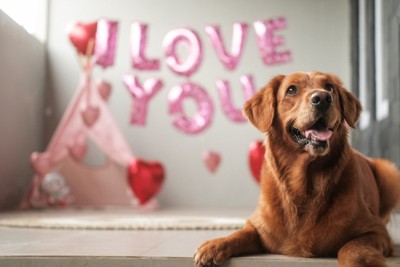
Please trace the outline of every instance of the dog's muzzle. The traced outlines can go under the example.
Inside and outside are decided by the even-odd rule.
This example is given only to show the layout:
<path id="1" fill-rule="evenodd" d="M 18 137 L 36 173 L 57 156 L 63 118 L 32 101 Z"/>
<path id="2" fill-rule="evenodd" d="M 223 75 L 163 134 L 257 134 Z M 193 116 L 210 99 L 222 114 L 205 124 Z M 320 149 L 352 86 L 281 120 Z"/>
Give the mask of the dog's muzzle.
<path id="1" fill-rule="evenodd" d="M 290 128 L 290 132 L 292 139 L 300 145 L 305 146 L 310 145 L 323 148 L 329 146 L 329 141 L 333 134 L 333 129 L 328 128 L 326 120 L 324 118 L 320 118 L 309 128 L 303 131 L 292 126 Z"/>

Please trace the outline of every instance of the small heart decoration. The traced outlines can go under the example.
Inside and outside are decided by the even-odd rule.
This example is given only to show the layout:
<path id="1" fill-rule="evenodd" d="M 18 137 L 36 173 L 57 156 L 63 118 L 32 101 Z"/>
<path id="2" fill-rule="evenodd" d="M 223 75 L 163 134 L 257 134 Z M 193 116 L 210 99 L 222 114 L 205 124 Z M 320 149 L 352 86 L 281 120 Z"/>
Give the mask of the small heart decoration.
<path id="1" fill-rule="evenodd" d="M 203 155 L 203 160 L 207 168 L 211 173 L 215 173 L 219 166 L 221 161 L 221 157 L 219 153 L 211 151 L 205 151 Z"/>
<path id="2" fill-rule="evenodd" d="M 90 128 L 91 127 L 92 127 L 99 117 L 100 115 L 100 111 L 98 107 L 88 106 L 85 110 L 81 112 L 82 118 L 86 126 Z"/>
<path id="3" fill-rule="evenodd" d="M 79 53 L 89 56 L 93 55 L 94 48 L 88 49 L 89 43 L 95 41 L 97 29 L 97 20 L 96 22 L 88 23 L 84 24 L 84 23 L 77 22 L 71 25 L 67 31 L 68 33 L 68 37 Z M 87 52 L 92 52 L 88 55 L 87 54 Z"/>
<path id="4" fill-rule="evenodd" d="M 111 93 L 111 87 L 110 83 L 107 82 L 102 80 L 97 85 L 97 87 L 99 94 L 104 101 L 106 101 L 108 100 Z"/>
<path id="5" fill-rule="evenodd" d="M 76 141 L 71 144 L 68 146 L 69 153 L 73 159 L 79 162 L 80 161 L 84 158 L 86 154 L 88 149 L 86 141 L 76 142 Z"/>
<path id="6" fill-rule="evenodd" d="M 251 173 L 253 177 L 256 181 L 258 184 L 260 181 L 260 175 L 265 153 L 265 148 L 262 142 L 260 141 L 255 141 L 250 144 L 249 149 L 248 157 Z"/>
<path id="7" fill-rule="evenodd" d="M 48 173 L 52 166 L 52 161 L 50 156 L 47 152 L 41 153 L 37 152 L 33 152 L 30 157 L 30 161 L 31 165 L 34 170 L 36 174 L 43 176 L 47 173 Z"/>
<path id="8" fill-rule="evenodd" d="M 131 188 L 138 199 L 141 205 L 144 204 L 154 197 L 159 191 L 164 181 L 165 175 L 164 167 L 161 163 L 153 161 L 151 162 L 146 162 L 138 159 L 134 159 L 129 165 L 128 170 L 128 178 Z"/>

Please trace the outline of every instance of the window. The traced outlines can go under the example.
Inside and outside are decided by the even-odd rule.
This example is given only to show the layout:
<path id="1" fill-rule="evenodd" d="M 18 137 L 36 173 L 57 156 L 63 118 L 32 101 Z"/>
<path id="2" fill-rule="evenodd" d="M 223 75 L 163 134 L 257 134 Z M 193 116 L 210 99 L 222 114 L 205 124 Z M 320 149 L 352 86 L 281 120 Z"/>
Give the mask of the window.
<path id="1" fill-rule="evenodd" d="M 10 17 L 17 23 L 24 27 L 26 31 L 34 36 L 43 43 L 46 39 L 46 29 L 48 4 L 48 0 L 0 0 L 0 9 Z"/>

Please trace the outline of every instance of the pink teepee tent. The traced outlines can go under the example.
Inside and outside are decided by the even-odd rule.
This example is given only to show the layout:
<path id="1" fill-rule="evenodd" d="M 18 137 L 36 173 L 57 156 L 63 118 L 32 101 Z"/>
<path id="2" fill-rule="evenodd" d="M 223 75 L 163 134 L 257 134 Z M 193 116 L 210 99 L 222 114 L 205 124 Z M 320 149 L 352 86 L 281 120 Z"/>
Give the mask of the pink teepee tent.
<path id="1" fill-rule="evenodd" d="M 101 19 L 97 22 L 85 24 L 77 23 L 70 29 L 69 37 L 76 49 L 84 71 L 74 97 L 70 103 L 45 152 L 40 153 L 36 152 L 32 153 L 30 161 L 35 173 L 27 194 L 21 203 L 21 207 L 45 207 L 50 205 L 87 206 L 122 205 L 141 205 L 150 202 L 150 206 L 158 205 L 154 197 L 160 189 L 164 179 L 164 168 L 159 162 L 146 162 L 133 157 L 128 145 L 116 124 L 106 102 L 111 92 L 111 85 L 103 81 L 96 84 L 92 82 L 92 68 L 96 63 L 104 68 L 113 65 L 118 22 Z M 107 163 L 100 167 L 90 167 L 82 161 L 87 151 L 89 137 L 107 157 Z M 94 55 L 95 61 L 91 60 Z"/>
<path id="2" fill-rule="evenodd" d="M 69 105 L 45 152 L 41 153 L 34 152 L 31 157 L 31 163 L 35 173 L 32 183 L 27 194 L 22 203 L 22 207 L 42 207 L 55 204 L 79 206 L 126 205 L 133 205 L 137 203 L 129 183 L 127 168 L 134 159 L 128 145 L 113 118 L 107 105 L 106 101 L 111 91 L 111 87 L 107 82 L 93 83 L 90 69 L 83 74 L 75 96 Z M 104 152 L 108 160 L 104 166 L 98 167 L 92 167 L 81 162 L 87 150 L 87 144 L 89 137 Z"/>

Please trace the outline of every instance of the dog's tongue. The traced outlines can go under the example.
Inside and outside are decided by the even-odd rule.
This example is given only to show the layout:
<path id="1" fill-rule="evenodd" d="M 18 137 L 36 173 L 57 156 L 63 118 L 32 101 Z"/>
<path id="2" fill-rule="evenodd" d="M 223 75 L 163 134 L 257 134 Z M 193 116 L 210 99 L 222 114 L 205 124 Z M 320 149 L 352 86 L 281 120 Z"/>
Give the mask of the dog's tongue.
<path id="1" fill-rule="evenodd" d="M 332 131 L 326 128 L 327 129 L 315 130 L 306 130 L 305 132 L 305 136 L 310 139 L 314 139 L 317 141 L 328 141 L 332 136 Z"/>

